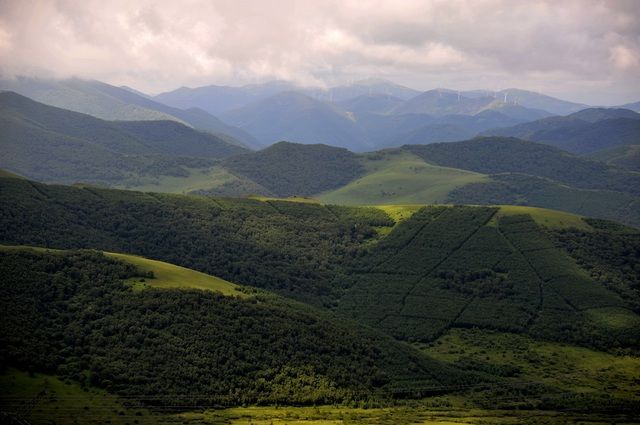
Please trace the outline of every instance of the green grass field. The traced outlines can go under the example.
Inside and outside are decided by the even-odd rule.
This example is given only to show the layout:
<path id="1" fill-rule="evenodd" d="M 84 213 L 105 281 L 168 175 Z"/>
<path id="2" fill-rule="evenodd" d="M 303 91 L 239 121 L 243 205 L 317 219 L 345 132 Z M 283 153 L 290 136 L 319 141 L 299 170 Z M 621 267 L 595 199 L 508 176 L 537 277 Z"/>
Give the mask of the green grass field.
<path id="1" fill-rule="evenodd" d="M 113 187 L 116 188 L 149 192 L 156 192 L 186 194 L 198 190 L 208 190 L 217 188 L 223 185 L 232 183 L 241 180 L 223 168 L 218 166 L 209 168 L 191 169 L 187 169 L 190 173 L 189 177 L 160 176 L 156 178 L 149 177 L 145 178 L 133 179 L 120 185 Z"/>
<path id="2" fill-rule="evenodd" d="M 316 196 L 321 202 L 348 205 L 378 205 L 401 204 L 440 203 L 445 202 L 447 195 L 451 190 L 469 183 L 485 182 L 489 178 L 481 174 L 450 168 L 431 165 L 411 153 L 399 151 L 390 151 L 373 155 L 365 156 L 361 160 L 368 174 L 338 189 L 322 193 Z"/>
<path id="3" fill-rule="evenodd" d="M 43 424 L 102 424 L 108 422 L 115 425 L 121 425 L 137 423 L 157 423 L 157 415 L 153 415 L 147 409 L 127 406 L 115 396 L 109 394 L 105 391 L 92 388 L 83 388 L 78 383 L 65 382 L 54 376 L 37 373 L 29 374 L 13 369 L 9 369 L 0 375 L 0 406 L 3 412 L 10 412 L 14 416 L 27 421 L 20 423 Z M 27 406 L 32 403 L 34 407 L 30 410 Z M 0 423 L 4 423 L 0 416 Z"/>
<path id="4" fill-rule="evenodd" d="M 433 343 L 421 346 L 423 351 L 440 360 L 454 364 L 466 358 L 470 358 L 488 365 L 514 367 L 519 370 L 518 376 L 507 379 L 516 382 L 535 382 L 561 391 L 557 397 L 564 397 L 567 393 L 574 394 L 578 393 L 591 395 L 597 398 L 613 398 L 637 403 L 640 392 L 640 357 L 628 355 L 616 355 L 560 343 L 547 342 L 534 340 L 527 336 L 479 329 L 452 329 Z"/>
<path id="5" fill-rule="evenodd" d="M 407 205 L 376 205 L 376 208 L 383 210 L 387 215 L 397 223 L 398 223 L 411 217 L 418 210 L 424 206 L 419 204 Z"/>
<path id="6" fill-rule="evenodd" d="M 223 279 L 182 267 L 164 262 L 127 254 L 104 252 L 106 256 L 125 262 L 132 264 L 140 270 L 144 272 L 152 271 L 154 275 L 154 279 L 148 278 L 143 279 L 139 278 L 129 279 L 126 283 L 131 284 L 134 290 L 141 290 L 145 288 L 180 289 L 195 289 L 215 291 L 221 292 L 223 295 L 243 297 L 247 295 L 238 290 L 238 286 Z M 20 246 L 6 246 L 0 245 L 0 250 L 28 250 L 43 251 L 55 253 L 64 251 L 60 250 L 36 247 Z"/>
<path id="7" fill-rule="evenodd" d="M 142 282 L 139 278 L 131 279 L 126 282 L 131 284 L 135 290 L 139 290 L 149 287 L 167 289 L 195 289 L 217 291 L 229 296 L 245 296 L 245 294 L 239 291 L 236 285 L 225 280 L 186 268 L 163 262 L 132 255 L 105 252 L 105 255 L 134 265 L 144 272 L 152 271 L 154 275 L 154 279 L 146 279 Z"/>
<path id="8" fill-rule="evenodd" d="M 367 402 L 356 403 L 352 406 L 254 406 L 209 410 L 200 409 L 181 413 L 172 413 L 139 407 L 134 400 L 114 396 L 104 391 L 70 382 L 65 382 L 52 375 L 30 374 L 10 368 L 0 375 L 0 407 L 12 417 L 31 424 L 112 424 L 116 425 L 135 424 L 166 424 L 299 425 L 376 424 L 386 425 L 399 424 L 445 425 L 482 424 L 592 424 L 629 424 L 637 422 L 625 415 L 606 416 L 550 411 L 481 409 L 469 405 L 464 397 L 456 396 L 432 398 L 405 402 L 399 401 L 395 407 L 384 407 L 367 406 Z M 633 367 L 637 364 L 623 359 L 607 368 L 609 375 L 613 369 L 617 373 L 633 373 Z M 582 370 L 583 366 L 591 367 L 590 362 L 601 362 L 609 359 L 585 358 L 579 351 L 570 359 L 579 359 L 578 370 Z M 542 351 L 543 355 L 553 356 L 553 352 Z"/>
<path id="9" fill-rule="evenodd" d="M 538 225 L 549 228 L 556 229 L 573 227 L 584 230 L 591 230 L 591 228 L 582 218 L 582 216 L 566 212 L 535 207 L 523 206 L 499 205 L 500 210 L 493 218 L 489 224 L 494 225 L 500 217 L 504 216 L 526 214 L 530 215 Z"/>
<path id="10" fill-rule="evenodd" d="M 321 202 L 317 199 L 308 197 L 299 196 L 295 196 L 283 198 L 273 197 L 261 196 L 255 195 L 257 196 L 250 196 L 249 198 L 264 202 L 271 201 L 283 201 L 303 203 L 318 204 Z"/>

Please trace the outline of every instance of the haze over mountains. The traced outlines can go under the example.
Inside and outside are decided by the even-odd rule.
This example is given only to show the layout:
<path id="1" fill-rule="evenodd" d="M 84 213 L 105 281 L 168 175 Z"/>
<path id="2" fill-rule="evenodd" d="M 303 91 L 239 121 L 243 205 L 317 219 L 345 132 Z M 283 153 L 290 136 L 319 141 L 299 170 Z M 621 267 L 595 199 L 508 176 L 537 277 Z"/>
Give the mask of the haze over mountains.
<path id="1" fill-rule="evenodd" d="M 5 127 L 1 139 L 4 153 L 0 167 L 23 176 L 46 182 L 71 183 L 78 182 L 139 189 L 231 196 L 313 196 L 330 202 L 357 204 L 421 203 L 448 202 L 482 204 L 512 203 L 552 208 L 635 224 L 640 223 L 637 211 L 640 182 L 635 172 L 640 169 L 640 114 L 625 108 L 586 108 L 562 117 L 521 103 L 568 111 L 583 106 L 532 93 L 512 90 L 493 94 L 480 91 L 462 92 L 440 89 L 414 94 L 410 89 L 375 79 L 321 92 L 282 82 L 233 88 L 180 89 L 170 95 L 179 98 L 186 92 L 199 95 L 188 99 L 215 99 L 219 109 L 225 100 L 228 109 L 219 115 L 226 123 L 198 108 L 185 110 L 161 104 L 133 91 L 81 80 L 47 81 L 20 80 L 13 81 L 13 87 L 26 87 L 33 95 L 79 110 L 88 101 L 90 115 L 47 106 L 12 92 L 0 93 L 0 117 Z M 90 116 L 118 117 L 122 115 L 148 121 L 109 121 Z M 268 146 L 279 140 L 287 140 L 251 154 L 245 146 Z M 245 137 L 243 143 L 228 134 L 210 131 L 214 127 Z M 328 95 L 342 100 L 331 102 L 322 99 Z M 372 151 L 370 155 L 353 154 L 360 151 Z M 197 115 L 203 122 L 191 119 Z"/>
<path id="2" fill-rule="evenodd" d="M 221 86 L 185 87 L 151 97 L 131 88 L 115 87 L 99 82 L 76 79 L 56 80 L 18 78 L 0 81 L 0 89 L 14 91 L 44 103 L 88 114 L 107 120 L 173 120 L 220 136 L 225 135 L 251 148 L 259 148 L 284 140 L 306 143 L 321 143 L 348 148 L 353 151 L 368 151 L 405 144 L 443 142 L 468 139 L 480 133 L 559 115 L 567 115 L 589 107 L 524 90 L 509 89 L 496 92 L 483 90 L 461 91 L 438 89 L 422 92 L 381 79 L 369 79 L 327 89 L 303 87 L 284 81 L 279 81 L 235 87 Z"/>

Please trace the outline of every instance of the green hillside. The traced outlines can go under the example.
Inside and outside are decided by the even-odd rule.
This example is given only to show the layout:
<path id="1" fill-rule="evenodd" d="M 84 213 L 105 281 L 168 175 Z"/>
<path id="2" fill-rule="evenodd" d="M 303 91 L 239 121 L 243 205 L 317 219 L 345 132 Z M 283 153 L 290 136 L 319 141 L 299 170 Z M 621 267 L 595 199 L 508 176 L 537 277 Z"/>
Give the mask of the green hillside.
<path id="1" fill-rule="evenodd" d="M 447 202 L 461 204 L 491 205 L 500 204 L 525 205 L 556 209 L 583 215 L 613 220 L 635 226 L 640 226 L 640 198 L 628 193 L 604 190 L 597 190 L 579 189 L 547 179 L 515 173 L 493 174 L 487 182 L 473 183 L 457 188 L 448 194 Z"/>
<path id="2" fill-rule="evenodd" d="M 536 337 L 602 347 L 612 339 L 631 347 L 637 337 L 628 329 L 610 329 L 585 311 L 611 308 L 633 323 L 635 315 L 624 311 L 635 306 L 633 285 L 624 277 L 608 291 L 555 247 L 547 233 L 571 227 L 593 232 L 593 227 L 568 214 L 509 207 L 499 212 L 495 207 L 425 207 L 397 223 L 383 209 L 329 206 L 311 203 L 203 198 L 45 185 L 14 179 L 2 179 L 2 196 L 11 201 L 2 205 L 3 225 L 0 242 L 7 244 L 52 246 L 62 248 L 89 248 L 142 255 L 202 271 L 236 283 L 264 288 L 311 303 L 331 307 L 337 304 L 345 314 L 385 330 L 398 338 L 429 340 L 453 325 L 488 326 L 495 329 L 527 332 Z M 585 325 L 570 335 L 550 326 L 555 319 L 541 308 L 540 288 L 547 286 L 558 295 L 545 298 L 557 310 L 567 309 L 565 326 Z M 637 231 L 630 229 L 623 244 L 636 244 Z M 636 261 L 630 258 L 632 271 Z"/>
<path id="3" fill-rule="evenodd" d="M 541 228 L 526 210 L 471 207 L 428 207 L 416 213 L 370 249 L 370 253 L 357 263 L 354 284 L 339 302 L 339 312 L 407 341 L 431 341 L 451 328 L 477 327 L 526 334 L 542 339 L 572 343 L 606 350 L 616 344 L 636 348 L 640 342 L 640 316 L 634 312 L 639 293 L 632 280 L 620 287 L 604 285 L 578 266 L 573 258 L 556 245 L 548 232 L 557 232 L 560 216 L 550 217 L 539 209 L 532 214 L 553 225 L 555 230 Z M 640 233 L 636 232 L 628 236 L 627 244 L 640 243 Z M 597 232 L 584 224 L 582 231 Z M 572 246 L 570 240 L 565 240 L 560 246 Z M 567 220 L 566 228 L 570 228 L 573 221 Z M 638 260 L 630 260 L 632 269 Z"/>
<path id="4" fill-rule="evenodd" d="M 438 203 L 445 202 L 449 192 L 465 184 L 485 181 L 486 177 L 477 173 L 427 164 L 420 158 L 408 152 L 395 150 L 391 150 L 362 155 L 359 159 L 365 171 L 364 175 L 337 189 L 314 196 L 326 203 L 353 205 L 431 203 Z"/>
<path id="5" fill-rule="evenodd" d="M 577 154 L 592 154 L 621 146 L 638 144 L 640 135 L 640 114 L 628 109 L 602 108 L 589 108 L 564 117 L 554 117 L 523 123 L 510 127 L 493 129 L 482 133 L 486 135 L 508 137 L 515 137 L 527 140 L 548 144 L 563 150 Z"/>
<path id="6" fill-rule="evenodd" d="M 133 121 L 145 121 L 168 120 L 175 121 L 202 131 L 218 135 L 222 138 L 233 140 L 232 144 L 242 143 L 247 146 L 253 146 L 255 139 L 251 136 L 238 128 L 226 124 L 214 116 L 201 109 L 195 108 L 179 109 L 157 102 L 142 94 L 126 88 L 113 86 L 99 81 L 75 78 L 62 80 L 35 78 L 20 77 L 13 79 L 0 79 L 0 90 L 15 92 L 39 102 L 49 105 L 89 115 L 104 120 Z"/>
<path id="7" fill-rule="evenodd" d="M 516 422 L 543 414 L 553 418 L 569 409 L 581 418 L 606 414 L 604 422 L 632 417 L 639 409 L 635 392 L 640 341 L 639 231 L 631 228 L 561 212 L 517 206 L 493 207 L 392 205 L 353 207 L 304 202 L 184 196 L 38 184 L 22 179 L 0 178 L 0 243 L 132 253 L 112 258 L 93 251 L 47 252 L 19 249 L 1 251 L 1 309 L 10 313 L 0 325 L 0 353 L 10 368 L 1 379 L 42 387 L 42 374 L 26 378 L 20 371 L 44 373 L 90 392 L 103 390 L 131 402 L 120 409 L 126 417 L 136 407 L 149 421 L 162 422 L 167 398 L 185 410 L 179 419 L 231 421 L 240 417 L 284 423 L 299 417 L 329 422 L 356 413 L 346 406 L 377 407 L 353 420 L 376 422 L 443 420 L 441 407 L 470 423 Z M 256 403 L 347 404 L 313 411 L 288 407 L 277 413 L 268 408 L 218 409 Z M 235 290 L 230 282 L 264 289 L 242 288 L 242 297 L 226 297 L 206 288 Z M 190 270 L 138 257 L 144 256 L 194 269 Z M 489 418 L 486 409 L 502 409 Z M 193 270 L 221 277 L 221 281 Z M 92 410 L 93 401 L 81 398 Z"/>
<path id="8" fill-rule="evenodd" d="M 607 163 L 607 164 L 619 167 L 631 171 L 640 172 L 640 145 L 626 145 L 610 149 L 596 152 L 596 153 L 589 155 L 589 158 Z"/>
<path id="9" fill-rule="evenodd" d="M 296 195 L 306 196 L 318 193 L 325 190 L 336 188 L 348 183 L 364 171 L 355 154 L 343 148 L 338 148 L 325 145 L 308 145 L 279 142 L 261 151 L 235 156 L 223 162 L 224 167 L 236 175 L 245 176 L 277 196 L 286 197 Z"/>
<path id="10" fill-rule="evenodd" d="M 539 143 L 529 142 L 513 138 L 488 137 L 453 143 L 439 143 L 428 145 L 411 145 L 404 148 L 432 164 L 474 171 L 486 174 L 509 173 L 526 174 L 550 179 L 582 189 L 601 189 L 640 194 L 640 175 L 628 172 L 597 162 L 571 155 L 556 148 Z"/>
<path id="11" fill-rule="evenodd" d="M 264 293 L 241 299 L 199 290 L 173 289 L 132 291 L 125 280 L 145 275 L 145 271 L 95 252 L 46 253 L 42 251 L 10 249 L 0 251 L 0 271 L 6 278 L 0 286 L 2 310 L 11 313 L 0 324 L 0 336 L 4 363 L 22 370 L 54 371 L 63 378 L 76 380 L 82 387 L 98 387 L 123 397 L 144 395 L 148 398 L 144 404 L 160 406 L 210 404 L 233 405 L 249 402 L 325 403 L 341 401 L 377 390 L 390 391 L 410 376 L 416 388 L 478 381 L 478 377 L 463 373 L 371 330 L 344 321 L 340 322 L 320 311 Z M 182 272 L 182 276 L 189 278 L 195 275 Z M 167 266 L 161 266 L 166 276 Z"/>
<path id="12" fill-rule="evenodd" d="M 225 280 L 189 269 L 171 264 L 163 262 L 126 254 L 112 253 L 105 253 L 106 256 L 112 258 L 134 265 L 143 275 L 146 273 L 152 273 L 152 278 L 148 279 L 133 279 L 130 283 L 136 287 L 142 289 L 147 288 L 176 289 L 193 289 L 208 290 L 218 292 L 228 296 L 241 296 L 244 294 L 239 291 L 237 286 Z"/>
<path id="13" fill-rule="evenodd" d="M 45 105 L 11 92 L 2 92 L 0 96 L 0 121 L 3 127 L 0 143 L 3 154 L 0 160 L 0 166 L 30 178 L 55 182 L 73 182 L 78 181 L 111 184 L 134 180 L 142 176 L 149 178 L 161 175 L 183 177 L 189 175 L 184 167 L 196 167 L 211 166 L 211 160 L 222 158 L 247 151 L 242 148 L 216 136 L 196 131 L 191 128 L 172 121 L 122 122 L 105 121 L 83 114 Z"/>

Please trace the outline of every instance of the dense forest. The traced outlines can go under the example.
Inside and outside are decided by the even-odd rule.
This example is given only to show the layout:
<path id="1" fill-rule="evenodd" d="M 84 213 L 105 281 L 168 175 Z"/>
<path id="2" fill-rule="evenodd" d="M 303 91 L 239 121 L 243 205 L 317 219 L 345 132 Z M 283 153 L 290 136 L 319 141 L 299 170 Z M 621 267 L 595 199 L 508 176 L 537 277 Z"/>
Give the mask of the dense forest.
<path id="1" fill-rule="evenodd" d="M 73 183 L 80 181 L 112 185 L 135 176 L 150 176 L 165 175 L 183 177 L 188 175 L 184 167 L 205 167 L 213 165 L 211 161 L 248 151 L 227 136 L 221 137 L 208 133 L 201 132 L 176 121 L 106 121 L 87 115 L 42 104 L 12 92 L 1 92 L 0 97 L 0 124 L 4 130 L 0 133 L 0 146 L 3 152 L 0 165 L 27 177 L 40 180 Z"/>
<path id="2" fill-rule="evenodd" d="M 576 188 L 608 190 L 624 192 L 636 195 L 640 194 L 640 178 L 636 173 L 632 173 L 598 162 L 574 156 L 553 147 L 538 143 L 529 142 L 513 138 L 488 137 L 453 143 L 439 143 L 427 145 L 413 145 L 403 147 L 432 164 L 475 171 L 486 174 L 513 173 L 526 174 L 546 178 L 570 185 Z"/>
<path id="3" fill-rule="evenodd" d="M 141 274 L 133 267 L 90 251 L 50 253 L 21 250 L 0 252 L 0 273 L 11 278 L 2 280 L 0 305 L 5 314 L 0 326 L 0 354 L 3 366 L 50 373 L 74 380 L 85 386 L 96 386 L 124 396 L 146 394 L 150 403 L 170 406 L 235 405 L 246 403 L 326 403 L 365 398 L 377 392 L 385 396 L 393 395 L 393 388 L 404 387 L 409 377 L 414 388 L 461 385 L 479 380 L 472 374 L 464 374 L 431 359 L 378 333 L 332 319 L 322 312 L 264 293 L 247 298 L 226 297 L 212 292 L 192 290 L 149 290 L 134 292 L 121 280 Z"/>
<path id="4" fill-rule="evenodd" d="M 285 197 L 296 195 L 306 196 L 342 186 L 353 180 L 364 172 L 354 153 L 342 148 L 331 147 L 326 145 L 302 145 L 284 142 L 279 142 L 259 152 L 235 156 L 225 161 L 224 165 L 233 172 L 247 177 L 263 186 L 278 196 Z"/>
<path id="5" fill-rule="evenodd" d="M 2 224 L 0 243 L 68 248 L 91 248 L 142 255 L 204 271 L 236 283 L 260 287 L 319 306 L 327 307 L 406 341 L 431 341 L 451 327 L 480 327 L 528 334 L 536 338 L 573 343 L 605 350 L 615 348 L 629 349 L 640 346 L 636 299 L 633 282 L 623 275 L 624 284 L 607 283 L 588 274 L 588 267 L 578 265 L 554 245 L 554 240 L 527 215 L 504 216 L 495 208 L 467 207 L 425 207 L 397 225 L 383 210 L 375 208 L 341 207 L 304 203 L 190 197 L 44 185 L 6 177 L 0 187 L 3 198 L 11 200 L 0 209 Z M 616 314 L 626 325 L 617 327 L 599 319 L 602 314 Z M 638 241 L 636 236 L 624 238 L 624 248 L 635 255 Z M 603 263 L 614 269 L 611 257 L 588 263 Z M 633 235 L 638 233 L 631 228 L 621 227 Z M 634 263 L 628 273 L 637 274 Z M 590 242 L 609 243 L 601 238 Z"/>

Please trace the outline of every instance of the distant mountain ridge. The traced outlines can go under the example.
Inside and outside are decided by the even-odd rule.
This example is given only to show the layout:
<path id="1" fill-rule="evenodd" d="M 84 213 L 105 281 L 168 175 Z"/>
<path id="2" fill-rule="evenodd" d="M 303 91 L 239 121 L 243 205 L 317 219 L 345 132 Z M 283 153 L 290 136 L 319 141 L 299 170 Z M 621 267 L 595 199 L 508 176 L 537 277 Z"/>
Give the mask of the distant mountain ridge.
<path id="1" fill-rule="evenodd" d="M 175 121 L 106 121 L 84 114 L 42 104 L 13 92 L 0 92 L 0 120 L 3 130 L 0 134 L 0 166 L 30 178 L 55 182 L 114 182 L 141 173 L 182 175 L 181 165 L 204 163 L 247 151 L 246 149 L 208 133 L 200 132 Z M 181 156 L 193 158 L 180 160 Z"/>
<path id="2" fill-rule="evenodd" d="M 548 144 L 576 154 L 592 154 L 596 152 L 626 145 L 633 145 L 640 144 L 640 114 L 627 109 L 589 108 L 564 117 L 552 117 L 504 128 L 499 128 L 486 131 L 482 135 L 490 135 L 519 138 Z"/>
<path id="3" fill-rule="evenodd" d="M 248 146 L 255 146 L 255 140 L 248 134 L 225 123 L 201 109 L 193 108 L 186 110 L 171 107 L 153 100 L 129 88 L 121 88 L 97 81 L 84 80 L 75 78 L 64 80 L 57 80 L 37 79 L 20 77 L 12 80 L 0 80 L 0 90 L 13 91 L 42 103 L 90 115 L 105 120 L 173 120 L 192 127 L 215 134 L 224 134 L 229 138 L 233 138 Z"/>

